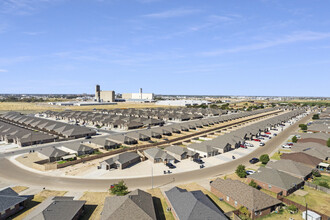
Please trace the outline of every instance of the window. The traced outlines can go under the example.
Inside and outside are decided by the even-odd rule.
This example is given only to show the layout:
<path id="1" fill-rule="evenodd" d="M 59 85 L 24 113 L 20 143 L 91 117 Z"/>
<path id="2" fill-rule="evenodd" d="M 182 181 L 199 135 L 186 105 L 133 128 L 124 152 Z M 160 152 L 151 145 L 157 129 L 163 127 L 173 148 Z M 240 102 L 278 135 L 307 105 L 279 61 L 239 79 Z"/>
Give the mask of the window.
<path id="1" fill-rule="evenodd" d="M 269 189 L 271 189 L 273 187 L 270 185 L 268 185 Z"/>
<path id="2" fill-rule="evenodd" d="M 229 196 L 228 195 L 226 199 L 227 199 L 228 202 L 229 200 Z"/>
<path id="3" fill-rule="evenodd" d="M 235 201 L 235 206 L 237 206 L 237 201 Z"/>
<path id="4" fill-rule="evenodd" d="M 12 210 L 15 209 L 15 206 L 13 206 L 9 208 Z"/>
<path id="5" fill-rule="evenodd" d="M 5 215 L 5 213 L 7 212 L 3 211 L 1 212 L 1 216 Z"/>

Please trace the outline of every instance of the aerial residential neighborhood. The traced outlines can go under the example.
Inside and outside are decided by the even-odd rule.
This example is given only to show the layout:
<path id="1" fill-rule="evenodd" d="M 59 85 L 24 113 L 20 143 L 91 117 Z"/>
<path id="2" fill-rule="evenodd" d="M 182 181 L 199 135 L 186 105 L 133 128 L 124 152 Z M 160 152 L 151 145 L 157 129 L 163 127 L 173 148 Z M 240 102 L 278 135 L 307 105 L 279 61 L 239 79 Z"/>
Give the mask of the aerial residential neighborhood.
<path id="1" fill-rule="evenodd" d="M 249 1 L 199 0 L 88 0 L 80 1 L 58 0 L 1 0 L 0 8 L 0 220 L 240 220 L 330 220 L 330 61 L 329 2 L 300 0 L 283 1 L 261 0 Z"/>

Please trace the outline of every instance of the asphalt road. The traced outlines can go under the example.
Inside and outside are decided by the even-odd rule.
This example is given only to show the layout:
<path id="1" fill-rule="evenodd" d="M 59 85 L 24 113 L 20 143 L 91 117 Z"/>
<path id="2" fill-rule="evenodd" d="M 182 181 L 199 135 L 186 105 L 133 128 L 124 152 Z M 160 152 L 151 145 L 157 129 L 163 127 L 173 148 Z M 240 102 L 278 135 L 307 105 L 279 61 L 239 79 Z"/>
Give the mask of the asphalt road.
<path id="1" fill-rule="evenodd" d="M 130 178 L 123 179 L 129 188 L 151 188 L 153 182 L 153 187 L 158 187 L 175 184 L 191 182 L 214 177 L 233 172 L 239 164 L 249 165 L 249 159 L 253 157 L 258 157 L 263 154 L 269 154 L 275 150 L 280 145 L 287 140 L 290 135 L 298 129 L 298 124 L 305 123 L 313 117 L 310 114 L 286 129 L 275 138 L 268 141 L 265 146 L 259 148 L 247 155 L 227 163 L 192 171 L 174 174 L 168 174 L 161 176 L 155 176 L 152 181 L 152 177 Z M 52 189 L 63 190 L 107 190 L 111 184 L 118 182 L 120 179 L 89 179 L 69 177 L 61 177 L 49 176 L 32 172 L 22 169 L 9 161 L 7 158 L 0 158 L 0 178 L 2 181 L 9 182 L 13 184 L 19 184 L 23 185 L 44 187 Z"/>

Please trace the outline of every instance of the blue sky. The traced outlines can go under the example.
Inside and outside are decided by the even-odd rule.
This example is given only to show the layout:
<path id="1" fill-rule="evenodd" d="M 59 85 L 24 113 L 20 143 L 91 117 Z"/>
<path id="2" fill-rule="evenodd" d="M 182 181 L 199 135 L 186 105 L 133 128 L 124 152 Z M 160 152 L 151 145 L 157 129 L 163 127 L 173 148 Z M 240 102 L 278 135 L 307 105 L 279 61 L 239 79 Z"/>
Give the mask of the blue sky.
<path id="1" fill-rule="evenodd" d="M 230 95 L 330 96 L 330 1 L 318 0 L 240 0 L 82 0 L 0 0 L 0 72 L 1 80 L 0 93 L 93 93 L 95 84 L 100 84 L 102 90 L 114 90 L 119 93 L 128 92 L 137 92 L 141 86 L 145 92 L 153 92 L 157 94 Z"/>

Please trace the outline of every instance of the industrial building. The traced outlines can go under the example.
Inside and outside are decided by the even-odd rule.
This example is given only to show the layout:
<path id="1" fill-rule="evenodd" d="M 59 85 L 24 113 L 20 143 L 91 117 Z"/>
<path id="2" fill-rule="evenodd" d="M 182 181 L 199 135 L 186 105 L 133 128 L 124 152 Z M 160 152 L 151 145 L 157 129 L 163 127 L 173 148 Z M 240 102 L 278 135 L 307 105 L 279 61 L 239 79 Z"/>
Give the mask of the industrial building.
<path id="1" fill-rule="evenodd" d="M 95 98 L 97 102 L 115 102 L 115 91 L 101 91 L 100 86 L 101 85 L 96 85 L 95 94 Z"/>
<path id="2" fill-rule="evenodd" d="M 154 94 L 152 93 L 144 93 L 142 92 L 142 88 L 140 88 L 139 93 L 124 93 L 122 94 L 122 98 L 126 100 L 127 101 L 142 100 L 146 101 L 150 101 L 154 99 Z"/>

